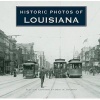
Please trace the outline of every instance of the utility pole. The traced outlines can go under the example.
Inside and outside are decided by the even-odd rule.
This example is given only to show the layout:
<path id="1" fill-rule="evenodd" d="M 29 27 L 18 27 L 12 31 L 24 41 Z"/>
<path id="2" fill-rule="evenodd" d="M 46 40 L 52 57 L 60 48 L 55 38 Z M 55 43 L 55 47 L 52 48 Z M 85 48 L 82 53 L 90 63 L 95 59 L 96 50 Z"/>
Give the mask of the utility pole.
<path id="1" fill-rule="evenodd" d="M 61 60 L 61 35 L 60 37 L 60 41 L 59 52 L 59 57 Z"/>
<path id="2" fill-rule="evenodd" d="M 75 47 L 74 45 L 73 56 L 73 60 L 74 58 L 75 51 Z"/>
<path id="3" fill-rule="evenodd" d="M 60 40 L 59 43 L 60 41 L 59 45 L 60 43 L 59 48 L 59 57 L 61 60 L 61 37 L 62 39 L 61 34 L 61 28 L 59 28 L 59 30 L 60 34 L 59 32 L 60 38 L 59 36 Z"/>

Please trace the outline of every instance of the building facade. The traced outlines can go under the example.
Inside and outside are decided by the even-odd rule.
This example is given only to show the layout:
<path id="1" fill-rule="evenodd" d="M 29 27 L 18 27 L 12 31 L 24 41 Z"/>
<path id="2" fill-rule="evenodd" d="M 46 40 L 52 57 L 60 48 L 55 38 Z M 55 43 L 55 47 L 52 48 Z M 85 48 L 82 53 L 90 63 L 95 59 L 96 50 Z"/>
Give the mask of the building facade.
<path id="1" fill-rule="evenodd" d="M 98 68 L 100 69 L 100 39 L 97 41 L 99 41 L 99 45 L 97 45 L 93 47 L 82 48 L 81 50 L 80 57 L 81 62 L 82 60 L 83 70 L 89 70 L 91 68 L 99 69 Z"/>
<path id="2" fill-rule="evenodd" d="M 4 73 L 5 69 L 4 65 L 5 67 L 4 63 L 5 65 L 5 45 L 4 41 L 5 35 L 3 31 L 1 29 L 0 31 L 0 73 Z"/>
<path id="3" fill-rule="evenodd" d="M 34 43 L 26 43 L 28 44 L 22 43 L 17 43 L 17 55 L 18 65 L 21 66 L 22 64 L 23 63 L 27 61 L 27 60 L 31 60 L 34 61 L 34 50 L 33 46 L 34 48 Z"/>
<path id="4" fill-rule="evenodd" d="M 14 38 L 7 36 L 1 29 L 0 32 L 0 69 L 1 73 L 6 74 L 10 73 L 10 72 L 12 68 L 11 66 L 13 62 L 13 66 L 14 68 L 14 63 L 16 60 L 16 42 L 17 42 Z"/>

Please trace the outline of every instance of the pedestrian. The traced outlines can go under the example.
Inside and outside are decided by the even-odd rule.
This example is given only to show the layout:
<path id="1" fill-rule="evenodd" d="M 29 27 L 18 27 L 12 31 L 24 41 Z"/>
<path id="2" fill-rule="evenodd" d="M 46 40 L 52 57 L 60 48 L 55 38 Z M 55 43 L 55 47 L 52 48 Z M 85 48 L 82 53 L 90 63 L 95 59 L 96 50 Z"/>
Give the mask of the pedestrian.
<path id="1" fill-rule="evenodd" d="M 40 72 L 41 85 L 41 88 L 43 88 L 43 86 L 45 75 L 44 67 L 43 66 Z"/>
<path id="2" fill-rule="evenodd" d="M 95 68 L 93 68 L 93 76 L 95 76 L 96 72 Z"/>
<path id="3" fill-rule="evenodd" d="M 89 74 L 93 73 L 92 72 L 92 68 L 89 69 Z"/>
<path id="4" fill-rule="evenodd" d="M 49 70 L 49 80 L 51 77 L 51 70 Z"/>
<path id="5" fill-rule="evenodd" d="M 14 77 L 16 77 L 17 76 L 16 71 L 16 69 L 14 69 Z"/>

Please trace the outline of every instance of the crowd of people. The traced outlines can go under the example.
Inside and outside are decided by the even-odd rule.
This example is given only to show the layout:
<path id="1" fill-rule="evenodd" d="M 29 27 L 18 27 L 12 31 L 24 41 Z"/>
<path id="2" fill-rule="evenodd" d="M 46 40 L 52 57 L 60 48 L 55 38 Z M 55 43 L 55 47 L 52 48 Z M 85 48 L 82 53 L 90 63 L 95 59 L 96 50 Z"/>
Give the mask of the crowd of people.
<path id="1" fill-rule="evenodd" d="M 85 70 L 85 73 L 89 74 L 88 73 L 94 76 L 95 74 L 99 74 L 100 72 L 99 70 L 94 67 L 92 67 L 87 70 Z"/>

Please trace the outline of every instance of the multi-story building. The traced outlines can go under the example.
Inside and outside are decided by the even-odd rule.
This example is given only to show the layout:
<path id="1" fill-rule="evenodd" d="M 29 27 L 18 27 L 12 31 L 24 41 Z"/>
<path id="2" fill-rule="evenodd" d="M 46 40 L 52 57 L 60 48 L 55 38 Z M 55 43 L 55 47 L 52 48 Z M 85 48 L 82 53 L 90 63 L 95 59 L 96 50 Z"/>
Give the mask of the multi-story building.
<path id="1" fill-rule="evenodd" d="M 0 69 L 2 72 L 2 73 L 6 74 L 4 73 L 10 73 L 10 71 L 12 68 L 11 69 L 12 61 L 14 64 L 16 56 L 16 51 L 15 53 L 16 49 L 16 40 L 11 37 L 8 37 L 1 29 L 0 31 L 0 51 L 1 51 L 0 55 L 1 53 L 0 58 L 0 64 L 1 68 Z M 14 65 L 13 66 L 14 68 Z"/>
<path id="2" fill-rule="evenodd" d="M 88 61 L 88 59 L 86 59 L 86 56 L 88 56 L 88 52 L 90 48 L 91 47 L 83 47 L 81 50 L 81 52 L 79 56 L 81 57 L 79 57 L 82 63 L 83 69 L 84 71 L 87 67 L 86 66 L 86 62 L 89 62 Z M 86 60 L 87 60 L 87 61 L 86 61 Z"/>
<path id="3" fill-rule="evenodd" d="M 46 67 L 46 59 L 43 51 L 35 51 L 36 58 L 38 62 L 39 65 L 39 69 L 41 69 L 41 67 Z"/>
<path id="4" fill-rule="evenodd" d="M 5 45 L 4 41 L 5 35 L 3 31 L 1 29 L 0 32 L 0 73 L 4 72 L 2 73 L 4 73 L 5 67 L 4 69 L 5 60 L 4 62 L 5 58 Z"/>
<path id="5" fill-rule="evenodd" d="M 28 60 L 30 60 L 34 61 L 34 50 L 33 45 L 35 44 L 31 43 L 26 43 L 28 44 L 22 43 L 17 43 L 17 46 L 18 54 L 20 58 L 18 59 L 20 59 L 20 63 L 18 64 L 21 64 Z M 17 57 L 18 57 L 18 56 L 17 55 Z"/>
<path id="6" fill-rule="evenodd" d="M 9 56 L 10 60 L 10 65 L 9 63 L 10 67 L 10 70 L 14 70 L 12 69 L 17 68 L 18 63 L 17 65 L 16 53 L 17 55 L 16 42 L 17 42 L 14 38 L 10 37 L 8 37 L 9 41 L 9 50 L 10 58 Z"/>
<path id="7" fill-rule="evenodd" d="M 90 47 L 86 50 L 83 49 L 83 47 L 80 54 L 80 58 L 82 62 L 83 67 L 85 70 L 89 70 L 91 67 L 95 67 L 96 68 L 100 67 L 100 44 L 99 42 L 99 45 L 97 45 L 91 48 Z M 100 42 L 100 39 L 98 41 Z"/>
<path id="8" fill-rule="evenodd" d="M 22 67 L 23 60 L 22 49 L 23 48 L 17 47 L 16 52 L 16 58 L 18 66 L 19 67 L 17 68 Z"/>
<path id="9" fill-rule="evenodd" d="M 7 36 L 6 36 L 4 40 L 5 44 L 5 73 L 10 73 L 10 71 L 14 69 L 16 66 L 16 42 L 17 42 L 14 38 Z"/>
<path id="10" fill-rule="evenodd" d="M 46 63 L 46 69 L 50 69 L 50 67 L 51 67 L 49 62 L 47 60 Z"/>

